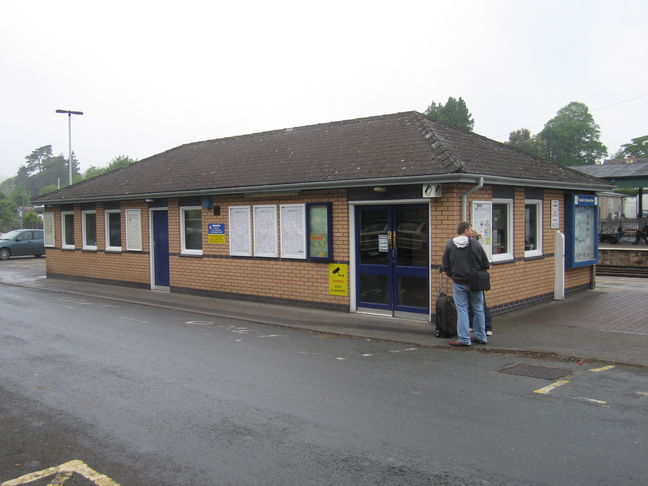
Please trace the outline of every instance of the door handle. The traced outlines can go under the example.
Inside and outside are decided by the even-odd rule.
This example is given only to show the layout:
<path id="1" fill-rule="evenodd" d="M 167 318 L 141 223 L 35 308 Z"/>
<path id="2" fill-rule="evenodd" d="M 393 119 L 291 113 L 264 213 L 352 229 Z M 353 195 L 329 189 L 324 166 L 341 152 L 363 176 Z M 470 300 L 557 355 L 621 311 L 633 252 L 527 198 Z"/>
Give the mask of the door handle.
<path id="1" fill-rule="evenodd" d="M 397 250 L 397 244 L 396 231 L 388 231 L 388 237 L 390 248 L 395 251 Z"/>

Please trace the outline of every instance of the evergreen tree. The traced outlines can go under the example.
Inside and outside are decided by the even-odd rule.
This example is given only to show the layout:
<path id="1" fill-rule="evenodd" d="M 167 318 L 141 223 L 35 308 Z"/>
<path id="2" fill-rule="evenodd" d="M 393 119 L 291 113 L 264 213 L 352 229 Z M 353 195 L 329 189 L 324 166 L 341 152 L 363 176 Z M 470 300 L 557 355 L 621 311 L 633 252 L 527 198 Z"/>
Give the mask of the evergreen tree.
<path id="1" fill-rule="evenodd" d="M 449 97 L 445 105 L 434 102 L 425 110 L 424 114 L 437 120 L 468 131 L 472 131 L 474 125 L 474 121 L 470 113 L 464 100 L 460 97 L 457 99 Z"/>

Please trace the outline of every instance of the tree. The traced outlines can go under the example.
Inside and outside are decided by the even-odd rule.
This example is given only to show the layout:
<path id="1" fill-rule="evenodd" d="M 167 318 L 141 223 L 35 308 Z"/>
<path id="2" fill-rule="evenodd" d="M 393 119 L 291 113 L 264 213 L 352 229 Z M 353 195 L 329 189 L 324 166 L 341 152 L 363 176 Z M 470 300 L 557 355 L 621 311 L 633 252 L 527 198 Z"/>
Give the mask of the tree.
<path id="1" fill-rule="evenodd" d="M 17 211 L 15 206 L 10 200 L 6 199 L 2 199 L 0 202 L 0 231 L 5 232 L 9 230 L 17 228 Z"/>
<path id="2" fill-rule="evenodd" d="M 631 139 L 631 143 L 626 144 L 622 145 L 620 150 L 618 154 L 622 157 L 632 156 L 636 158 L 648 158 L 648 135 L 637 137 L 638 138 Z"/>
<path id="3" fill-rule="evenodd" d="M 537 137 L 545 143 L 544 157 L 551 161 L 564 165 L 584 165 L 593 164 L 599 159 L 607 154 L 607 149 L 600 141 L 600 128 L 595 122 L 586 105 L 579 102 L 571 102 L 557 112 L 556 116 L 547 122 Z"/>
<path id="4" fill-rule="evenodd" d="M 35 173 L 42 173 L 44 164 L 46 160 L 52 157 L 52 145 L 46 145 L 34 150 L 30 155 L 25 157 L 27 161 L 25 165 L 28 175 L 31 175 Z"/>
<path id="5" fill-rule="evenodd" d="M 105 167 L 90 166 L 83 175 L 83 179 L 89 179 L 114 170 L 125 167 L 137 161 L 125 155 L 120 155 L 113 158 L 109 164 Z"/>
<path id="6" fill-rule="evenodd" d="M 544 147 L 544 142 L 537 137 L 532 135 L 529 129 L 523 128 L 509 133 L 509 141 L 504 143 L 520 150 L 536 156 L 543 156 L 545 148 Z"/>
<path id="7" fill-rule="evenodd" d="M 460 97 L 457 99 L 449 97 L 445 105 L 440 104 L 433 102 L 424 112 L 427 116 L 448 124 L 468 131 L 472 131 L 474 125 L 474 121 L 470 113 L 464 100 Z"/>

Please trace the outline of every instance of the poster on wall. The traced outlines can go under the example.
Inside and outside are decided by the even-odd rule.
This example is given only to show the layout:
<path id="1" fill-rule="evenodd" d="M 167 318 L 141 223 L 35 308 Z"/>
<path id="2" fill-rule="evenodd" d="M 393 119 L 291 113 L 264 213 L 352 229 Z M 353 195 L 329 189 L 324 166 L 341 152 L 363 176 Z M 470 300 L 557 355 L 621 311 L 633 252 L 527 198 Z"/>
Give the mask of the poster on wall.
<path id="1" fill-rule="evenodd" d="M 259 205 L 254 207 L 254 255 L 261 257 L 278 257 L 277 227 L 277 216 L 276 205 Z"/>
<path id="2" fill-rule="evenodd" d="M 559 229 L 560 225 L 560 200 L 551 200 L 551 229 Z"/>
<path id="3" fill-rule="evenodd" d="M 488 256 L 489 260 L 492 260 L 492 202 L 488 201 L 473 201 L 472 206 L 472 219 L 471 223 L 475 232 L 480 236 L 479 241 L 482 245 Z"/>
<path id="4" fill-rule="evenodd" d="M 141 219 L 141 209 L 126 209 L 126 234 L 127 250 L 142 251 Z"/>
<path id="5" fill-rule="evenodd" d="M 251 215 L 249 206 L 231 206 L 229 210 L 230 244 L 230 254 L 234 256 L 251 256 Z"/>
<path id="6" fill-rule="evenodd" d="M 54 214 L 50 212 L 43 213 L 44 244 L 45 247 L 51 247 L 55 246 L 55 233 L 54 218 Z"/>
<path id="7" fill-rule="evenodd" d="M 290 205 L 282 205 L 280 209 L 280 222 L 281 232 L 280 236 L 281 244 L 281 258 L 295 258 L 302 259 L 306 258 L 306 232 L 305 205 L 301 204 L 292 204 Z"/>
<path id="8" fill-rule="evenodd" d="M 588 261 L 595 259 L 595 243 L 594 241 L 596 233 L 595 220 L 595 208 L 586 206 L 576 206 L 575 210 L 574 253 L 574 261 L 578 263 Z"/>

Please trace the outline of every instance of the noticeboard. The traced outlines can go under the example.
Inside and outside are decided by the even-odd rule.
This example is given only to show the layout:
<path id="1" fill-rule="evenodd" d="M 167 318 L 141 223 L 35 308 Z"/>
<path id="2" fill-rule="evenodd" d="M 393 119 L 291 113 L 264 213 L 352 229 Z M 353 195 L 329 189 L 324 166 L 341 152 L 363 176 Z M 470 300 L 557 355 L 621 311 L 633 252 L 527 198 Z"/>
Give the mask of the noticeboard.
<path id="1" fill-rule="evenodd" d="M 597 197 L 593 195 L 567 195 L 565 205 L 565 264 L 567 268 L 573 268 L 598 264 L 598 214 Z"/>

